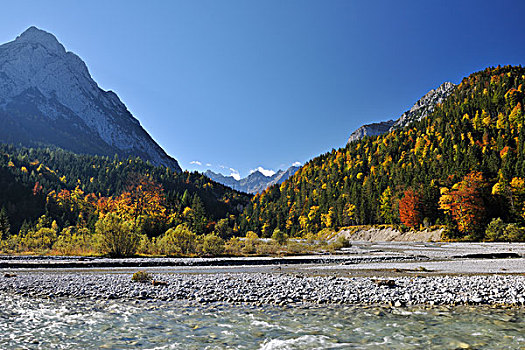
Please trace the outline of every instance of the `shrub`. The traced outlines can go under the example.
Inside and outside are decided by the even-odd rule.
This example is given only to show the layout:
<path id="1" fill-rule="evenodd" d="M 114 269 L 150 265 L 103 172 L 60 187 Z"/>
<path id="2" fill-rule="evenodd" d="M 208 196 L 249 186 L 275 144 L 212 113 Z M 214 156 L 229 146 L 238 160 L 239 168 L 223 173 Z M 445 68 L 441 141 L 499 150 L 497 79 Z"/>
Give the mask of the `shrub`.
<path id="1" fill-rule="evenodd" d="M 330 228 L 323 228 L 323 229 L 317 232 L 317 234 L 315 234 L 311 233 L 312 236 L 315 237 L 316 241 L 318 239 L 325 239 L 329 240 L 333 238 L 337 233 L 338 232 Z M 308 235 L 307 233 L 306 238 L 308 238 L 309 234 Z"/>
<path id="2" fill-rule="evenodd" d="M 133 222 L 124 220 L 114 213 L 109 213 L 104 216 L 101 216 L 95 225 L 95 229 L 100 238 L 101 249 L 103 253 L 107 254 L 112 257 L 124 257 L 134 255 L 136 252 L 141 236 L 137 231 Z"/>
<path id="3" fill-rule="evenodd" d="M 131 281 L 135 282 L 146 283 L 152 281 L 153 277 L 148 273 L 144 271 L 137 271 L 139 272 L 135 272 L 132 276 Z"/>
<path id="4" fill-rule="evenodd" d="M 141 234 L 140 237 L 140 241 L 137 248 L 137 253 L 142 254 L 156 254 L 158 251 L 155 243 L 155 239 L 153 236 L 150 240 L 146 234 Z"/>
<path id="5" fill-rule="evenodd" d="M 242 249 L 242 244 L 241 240 L 237 237 L 232 237 L 225 245 L 225 251 L 228 255 L 232 255 L 237 256 L 241 255 Z"/>
<path id="6" fill-rule="evenodd" d="M 277 255 L 281 248 L 275 241 L 270 241 L 272 242 L 266 243 L 266 242 L 258 244 L 256 248 L 256 252 L 258 255 L 262 255 L 266 256 L 271 255 Z"/>
<path id="7" fill-rule="evenodd" d="M 215 230 L 214 230 L 216 234 L 217 235 L 222 238 L 227 238 L 232 236 L 233 232 L 233 231 L 229 224 L 229 220 L 225 218 L 224 219 L 220 219 L 215 226 Z"/>
<path id="8" fill-rule="evenodd" d="M 278 229 L 273 230 L 272 239 L 273 240 L 278 244 L 280 245 L 284 245 L 287 243 L 288 237 L 285 233 Z"/>
<path id="9" fill-rule="evenodd" d="M 308 232 L 305 237 L 306 241 L 310 244 L 314 244 L 317 241 L 318 237 L 318 236 L 310 232 Z"/>
<path id="10" fill-rule="evenodd" d="M 304 254 L 308 252 L 308 248 L 305 244 L 295 241 L 289 241 L 287 245 L 287 249 L 288 253 L 293 254 Z"/>
<path id="11" fill-rule="evenodd" d="M 225 243 L 223 239 L 215 234 L 211 233 L 204 236 L 202 248 L 203 249 L 203 253 L 207 255 L 215 256 L 219 255 L 223 253 L 225 248 Z"/>
<path id="12" fill-rule="evenodd" d="M 486 240 L 491 241 L 499 241 L 503 240 L 505 233 L 505 225 L 502 219 L 500 218 L 496 218 L 498 219 L 493 219 L 487 226 L 485 232 L 485 236 Z"/>
<path id="13" fill-rule="evenodd" d="M 249 231 L 246 233 L 246 237 L 244 241 L 244 247 L 243 251 L 248 254 L 252 254 L 256 252 L 256 248 L 259 243 L 259 239 L 258 235 L 254 232 L 253 231 Z"/>
<path id="14" fill-rule="evenodd" d="M 68 227 L 64 228 L 58 236 L 56 241 L 53 245 L 52 249 L 57 253 L 63 255 L 92 255 L 96 253 L 97 249 L 97 241 L 92 233 L 91 234 L 87 228 L 82 228 L 78 229 L 72 225 Z"/>
<path id="15" fill-rule="evenodd" d="M 165 234 L 157 240 L 157 246 L 159 250 L 162 254 L 171 255 L 184 255 L 195 254 L 197 245 L 196 240 L 196 234 L 189 229 L 186 225 L 182 224 L 176 227 L 175 229 L 171 228 L 165 232 Z"/>
<path id="16" fill-rule="evenodd" d="M 50 249 L 57 238 L 56 231 L 51 228 L 43 227 L 35 231 L 31 231 L 27 233 L 25 237 L 22 238 L 22 244 L 27 251 L 41 251 Z"/>
<path id="17" fill-rule="evenodd" d="M 346 248 L 351 247 L 350 241 L 345 237 L 346 236 L 341 235 L 333 242 L 327 246 L 327 249 L 331 251 L 334 251 L 339 250 L 343 248 Z"/>
<path id="18" fill-rule="evenodd" d="M 497 218 L 492 220 L 487 227 L 485 233 L 485 239 L 488 241 L 525 241 L 525 228 L 520 227 L 513 223 L 505 224 L 501 218 Z"/>
<path id="19" fill-rule="evenodd" d="M 343 235 L 342 235 L 338 237 L 337 241 L 341 248 L 348 248 L 352 246 L 349 240 Z"/>
<path id="20" fill-rule="evenodd" d="M 521 227 L 519 227 L 515 224 L 507 224 L 504 231 L 505 232 L 504 237 L 505 240 L 514 242 L 521 241 L 525 241 L 525 229 Z"/>

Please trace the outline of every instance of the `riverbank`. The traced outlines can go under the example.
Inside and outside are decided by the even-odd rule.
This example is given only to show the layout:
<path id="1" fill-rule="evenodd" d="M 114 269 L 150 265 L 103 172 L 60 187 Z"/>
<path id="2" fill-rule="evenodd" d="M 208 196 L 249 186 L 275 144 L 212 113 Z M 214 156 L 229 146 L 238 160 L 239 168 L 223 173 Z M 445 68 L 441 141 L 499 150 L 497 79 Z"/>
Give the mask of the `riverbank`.
<path id="1" fill-rule="evenodd" d="M 419 231 L 410 230 L 406 232 L 402 232 L 388 225 L 381 225 L 377 227 L 371 226 L 360 227 L 360 226 L 353 227 L 349 229 L 344 229 L 338 232 L 333 238 L 336 239 L 342 237 L 351 241 L 385 242 L 391 241 L 398 242 L 437 242 L 441 241 L 444 228 L 430 229 Z"/>
<path id="2" fill-rule="evenodd" d="M 344 249 L 337 255 L 270 258 L 205 258 L 185 259 L 165 258 L 119 259 L 68 257 L 0 257 L 0 292 L 38 298 L 71 298 L 93 300 L 123 300 L 132 302 L 151 301 L 181 301 L 193 304 L 221 302 L 263 304 L 346 304 L 437 305 L 477 304 L 521 306 L 525 304 L 525 243 L 461 243 L 353 242 L 351 247 Z M 137 271 L 148 271 L 159 284 L 131 282 L 131 275 Z"/>
<path id="3" fill-rule="evenodd" d="M 381 279 L 362 277 L 350 277 L 304 276 L 276 273 L 174 274 L 153 274 L 154 280 L 161 282 L 156 285 L 150 282 L 146 283 L 132 282 L 130 273 L 42 273 L 24 272 L 11 277 L 1 276 L 0 281 L 0 292 L 38 298 L 72 298 L 98 300 L 105 299 L 109 300 L 118 299 L 137 302 L 142 300 L 155 301 L 186 301 L 191 304 L 220 302 L 287 305 L 286 304 L 387 304 L 396 306 L 428 304 L 433 305 L 487 304 L 492 305 L 525 305 L 525 276 L 519 275 L 400 277 Z"/>

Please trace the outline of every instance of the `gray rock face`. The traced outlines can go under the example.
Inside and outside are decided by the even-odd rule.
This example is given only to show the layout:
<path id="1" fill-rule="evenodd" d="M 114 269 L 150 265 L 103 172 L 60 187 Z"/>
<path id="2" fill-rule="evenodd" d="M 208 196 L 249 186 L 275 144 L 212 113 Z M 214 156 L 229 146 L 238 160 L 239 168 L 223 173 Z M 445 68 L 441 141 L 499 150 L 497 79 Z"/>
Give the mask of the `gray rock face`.
<path id="1" fill-rule="evenodd" d="M 92 78 L 84 62 L 72 52 L 67 52 L 53 35 L 37 28 L 31 27 L 14 40 L 0 46 L 0 124 L 3 126 L 0 131 L 0 142 L 19 144 L 26 146 L 56 146 L 79 153 L 95 154 L 112 156 L 117 153 L 121 157 L 138 156 L 156 165 L 165 165 L 176 171 L 181 171 L 177 161 L 165 153 L 162 149 L 141 126 L 114 92 L 102 90 Z"/>
<path id="2" fill-rule="evenodd" d="M 402 114 L 402 115 L 394 124 L 391 128 L 390 131 L 397 128 L 402 128 L 416 121 L 418 121 L 424 118 L 428 115 L 433 112 L 436 105 L 442 103 L 453 91 L 455 89 L 456 85 L 450 82 L 445 82 L 437 88 L 430 91 L 414 104 L 410 110 Z"/>
<path id="3" fill-rule="evenodd" d="M 389 121 L 377 123 L 367 124 L 362 126 L 352 133 L 349 138 L 347 142 L 348 143 L 359 140 L 366 136 L 375 136 L 383 134 L 389 132 L 390 128 L 397 122 L 394 120 L 389 120 Z"/>
<path id="4" fill-rule="evenodd" d="M 271 176 L 266 176 L 259 171 L 255 171 L 246 177 L 238 180 L 230 176 L 225 176 L 221 174 L 213 172 L 209 170 L 203 174 L 214 181 L 220 183 L 236 190 L 248 193 L 260 193 L 270 186 L 282 183 L 294 174 L 300 167 L 292 166 L 285 171 L 281 170 Z"/>
<path id="5" fill-rule="evenodd" d="M 377 136 L 398 129 L 405 127 L 416 121 L 421 120 L 434 111 L 436 105 L 443 102 L 453 91 L 455 89 L 456 85 L 450 82 L 445 82 L 437 88 L 430 91 L 426 94 L 411 107 L 411 109 L 402 114 L 397 120 L 391 120 L 384 122 L 363 125 L 351 134 L 347 142 L 347 144 L 361 139 L 366 136 Z"/>

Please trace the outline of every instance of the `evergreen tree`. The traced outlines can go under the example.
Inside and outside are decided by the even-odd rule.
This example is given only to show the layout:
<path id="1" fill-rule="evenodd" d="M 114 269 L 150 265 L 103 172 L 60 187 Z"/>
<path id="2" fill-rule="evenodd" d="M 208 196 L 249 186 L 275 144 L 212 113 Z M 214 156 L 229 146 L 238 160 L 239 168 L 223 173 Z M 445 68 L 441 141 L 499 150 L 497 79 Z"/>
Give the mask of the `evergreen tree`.
<path id="1" fill-rule="evenodd" d="M 10 227 L 9 218 L 6 210 L 4 206 L 0 211 L 0 239 L 2 239 L 2 240 L 7 238 L 10 232 Z"/>

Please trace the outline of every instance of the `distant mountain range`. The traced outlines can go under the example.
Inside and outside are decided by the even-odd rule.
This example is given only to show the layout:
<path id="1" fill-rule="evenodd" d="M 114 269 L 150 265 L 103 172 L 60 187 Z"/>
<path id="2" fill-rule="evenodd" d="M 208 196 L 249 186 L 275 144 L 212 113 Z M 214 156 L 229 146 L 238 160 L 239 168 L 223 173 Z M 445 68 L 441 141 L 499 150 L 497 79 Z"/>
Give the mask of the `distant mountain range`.
<path id="1" fill-rule="evenodd" d="M 454 90 L 456 86 L 450 82 L 445 82 L 437 88 L 430 91 L 426 94 L 411 107 L 411 109 L 402 114 L 397 120 L 391 120 L 379 123 L 365 124 L 353 132 L 346 143 L 350 143 L 361 139 L 366 136 L 375 136 L 387 133 L 395 129 L 399 129 L 409 125 L 415 121 L 421 120 L 434 111 L 435 106 L 439 103 L 442 103 Z"/>
<path id="2" fill-rule="evenodd" d="M 248 193 L 258 193 L 262 192 L 267 188 L 275 184 L 280 184 L 293 175 L 300 168 L 296 166 L 292 166 L 286 170 L 280 170 L 271 176 L 267 176 L 257 170 L 246 177 L 238 180 L 231 176 L 225 176 L 219 173 L 216 173 L 208 169 L 204 174 L 205 175 L 214 181 L 220 183 L 236 190 Z"/>
<path id="3" fill-rule="evenodd" d="M 74 53 L 66 51 L 53 35 L 35 27 L 30 27 L 13 41 L 0 46 L 0 142 L 32 147 L 47 146 L 55 146 L 78 153 L 112 156 L 116 154 L 122 157 L 137 156 L 156 165 L 164 165 L 177 172 L 182 172 L 178 162 L 166 153 L 141 126 L 114 92 L 102 90 L 91 77 L 85 63 Z"/>

